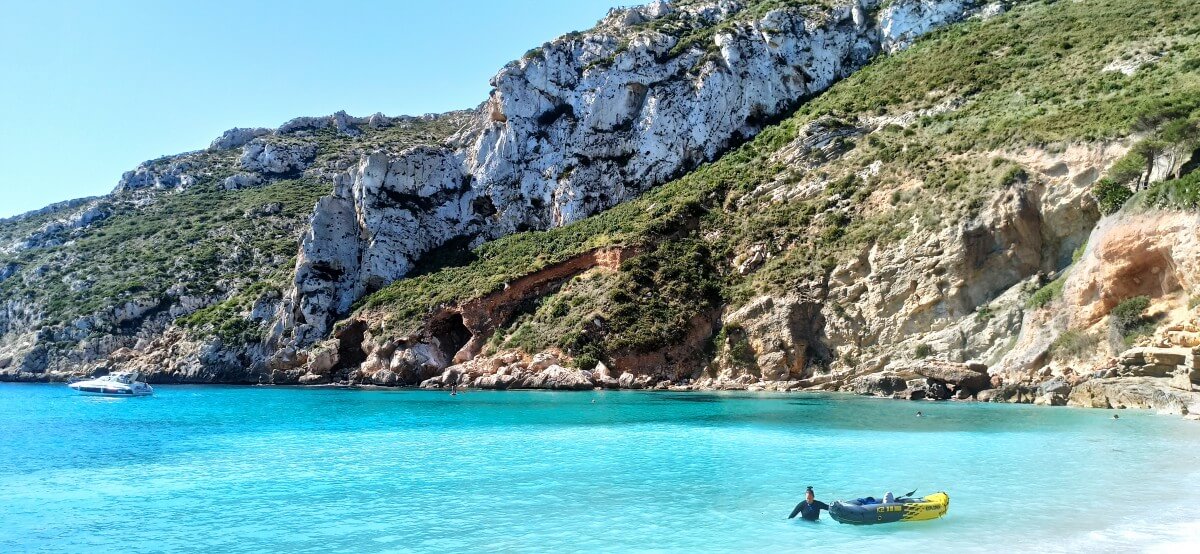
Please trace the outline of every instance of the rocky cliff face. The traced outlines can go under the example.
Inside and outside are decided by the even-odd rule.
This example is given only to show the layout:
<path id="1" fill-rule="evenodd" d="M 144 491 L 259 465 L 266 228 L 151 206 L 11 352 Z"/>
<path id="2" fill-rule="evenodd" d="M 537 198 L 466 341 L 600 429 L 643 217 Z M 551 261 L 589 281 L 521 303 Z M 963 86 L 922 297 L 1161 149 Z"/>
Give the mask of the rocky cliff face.
<path id="1" fill-rule="evenodd" d="M 939 1 L 847 2 L 820 8 L 765 0 L 758 2 L 676 2 L 613 11 L 596 28 L 549 42 L 499 71 L 491 97 L 473 112 L 422 120 L 354 117 L 298 118 L 275 130 L 233 129 L 203 151 L 150 162 L 125 175 L 115 194 L 0 224 L 0 289 L 7 304 L 0 316 L 0 375 L 35 378 L 126 367 L 149 371 L 153 380 L 576 389 L 592 388 L 837 390 L 914 399 L 967 399 L 1185 411 L 1200 408 L 1200 320 L 1195 307 L 1200 106 L 1194 78 L 1200 47 L 1186 38 L 1196 16 L 1188 2 L 994 3 Z M 101 283 L 53 268 L 86 263 L 94 231 L 116 232 L 165 201 L 239 201 L 237 213 L 187 221 L 203 230 L 207 263 L 235 269 L 218 276 L 196 271 L 175 279 Z M 64 312 L 48 326 L 51 300 L 28 291 L 45 282 L 61 282 L 71 291 L 109 291 L 104 308 Z M 270 248 L 250 240 L 249 228 L 227 223 L 233 215 L 277 235 Z M 309 193 L 300 209 L 284 200 L 299 189 Z M 930 30 L 963 19 L 970 20 L 919 42 Z M 190 258 L 157 262 L 172 267 L 196 267 Z"/>
<path id="2" fill-rule="evenodd" d="M 605 215 L 544 237 L 557 244 L 579 234 L 605 233 L 606 240 L 644 245 L 696 241 L 716 253 L 709 268 L 722 275 L 727 289 L 714 312 L 696 297 L 694 311 L 662 311 L 679 324 L 669 340 L 630 341 L 618 322 L 654 334 L 658 307 L 681 281 L 703 278 L 677 266 L 664 275 L 661 260 L 639 255 L 614 270 L 581 276 L 530 301 L 508 320 L 463 330 L 461 341 L 451 343 L 456 356 L 427 356 L 450 335 L 434 331 L 430 320 L 414 334 L 410 322 L 397 326 L 376 307 L 349 319 L 363 334 L 335 336 L 336 345 L 352 344 L 369 353 L 371 372 L 337 372 L 321 378 L 392 384 L 576 387 L 679 388 L 828 389 L 917 398 L 972 398 L 1065 404 L 1076 386 L 1079 404 L 1187 407 L 1190 391 L 1145 395 L 1190 380 L 1190 373 L 1113 370 L 1114 382 L 1083 383 L 1110 373 L 1108 357 L 1124 350 L 1127 337 L 1089 342 L 1086 333 L 1112 319 L 1118 304 L 1144 294 L 1179 311 L 1191 281 L 1186 275 L 1190 214 L 1153 208 L 1150 216 L 1120 215 L 1102 221 L 1097 200 L 1120 174 L 1162 198 L 1187 197 L 1190 184 L 1172 184 L 1187 171 L 1194 146 L 1145 146 L 1194 123 L 1159 123 L 1154 131 L 1123 123 L 1088 138 L 1087 126 L 1098 117 L 1142 118 L 1109 101 L 1097 113 L 1065 109 L 1054 114 L 1055 130 L 1040 126 L 1041 143 L 1012 137 L 1040 127 L 1038 110 L 999 116 L 1027 99 L 1030 78 L 1053 82 L 1040 94 L 1059 95 L 1063 73 L 1086 67 L 1086 81 L 1109 79 L 1110 51 L 1080 51 L 1053 62 L 1013 46 L 1047 32 L 1062 37 L 1061 21 L 1083 17 L 1096 41 L 1108 40 L 1105 9 L 1128 10 L 1130 3 L 1114 1 L 1088 13 L 1073 5 L 1018 7 L 1014 15 L 971 27 L 970 34 L 948 33 L 914 54 L 898 56 L 844 82 L 744 148 L 713 165 Z M 419 290 L 439 291 L 437 275 L 399 281 L 378 297 L 421 303 Z M 1135 82 L 1173 73 L 1141 65 L 1116 86 L 1136 99 Z M 490 258 L 531 247 L 519 239 L 480 253 Z M 924 82 L 917 91 L 890 97 L 900 76 Z M 633 232 L 618 222 L 643 215 L 662 220 Z M 1098 234 L 1115 221 L 1125 230 L 1115 246 Z M 1129 381 L 1132 397 L 1118 392 L 1122 378 L 1163 379 L 1151 384 Z M 1170 330 L 1191 328 L 1183 315 L 1164 323 Z M 466 342 L 489 345 L 480 352 L 457 349 Z M 454 272 L 467 277 L 478 263 Z M 1165 90 L 1188 86 L 1165 80 Z M 547 333 L 563 339 L 530 339 Z"/>
<path id="3" fill-rule="evenodd" d="M 149 161 L 124 174 L 112 194 L 58 204 L 0 222 L 0 376 L 7 379 L 56 379 L 104 367 L 112 360 L 143 359 L 140 369 L 160 378 L 200 381 L 259 381 L 261 360 L 270 355 L 258 343 L 258 330 L 276 311 L 300 233 L 315 200 L 330 190 L 329 179 L 345 170 L 366 151 L 384 151 L 439 141 L 459 129 L 465 121 L 465 112 L 438 116 L 353 118 L 341 113 L 328 117 L 298 118 L 276 129 L 232 129 L 213 141 L 208 149 Z"/>
<path id="4" fill-rule="evenodd" d="M 348 172 L 337 177 L 334 193 L 320 201 L 302 242 L 295 278 L 275 333 L 276 341 L 304 347 L 327 335 L 333 321 L 346 313 L 355 300 L 409 273 L 424 254 L 455 238 L 475 245 L 513 232 L 565 225 L 629 199 L 716 156 L 786 112 L 802 98 L 820 92 L 882 52 L 896 52 L 927 31 L 966 17 L 972 1 L 945 1 L 845 2 L 826 10 L 769 2 L 659 2 L 638 8 L 615 10 L 591 31 L 566 36 L 546 44 L 501 70 L 493 79 L 494 90 L 466 128 L 443 147 L 417 149 L 394 156 L 375 154 L 363 158 Z M 711 39 L 695 40 L 694 35 L 711 33 Z"/>
<path id="5" fill-rule="evenodd" d="M 117 363 L 156 365 L 162 379 L 261 381 L 308 358 L 296 350 L 328 336 L 331 324 L 359 298 L 412 271 L 429 252 L 451 242 L 470 246 L 514 232 L 562 226 L 617 204 L 711 159 L 754 134 L 797 103 L 857 69 L 878 53 L 898 51 L 929 30 L 966 17 L 973 1 L 840 2 L 828 8 L 767 2 L 665 2 L 614 11 L 589 32 L 570 34 L 536 49 L 496 74 L 492 96 L 474 114 L 436 119 L 334 116 L 295 118 L 276 129 L 242 128 L 228 130 L 205 150 L 149 161 L 122 176 L 112 195 L 13 220 L 2 247 L 6 308 L 1 323 L 6 375 L 41 379 L 110 365 L 107 357 L 126 347 Z M 316 190 L 333 188 L 311 213 L 290 287 L 278 287 L 279 246 L 294 235 L 299 211 L 288 189 Z M 265 200 L 219 217 L 253 225 L 271 224 L 269 248 L 249 229 L 236 229 L 196 212 L 194 227 L 171 231 L 168 211 L 197 208 L 200 199 L 215 203 Z M 85 275 L 114 259 L 116 249 L 138 261 L 112 278 Z M 156 242 L 169 249 L 183 234 L 192 239 L 165 258 L 148 255 Z M 48 280 L 66 283 L 69 294 L 34 289 Z M 201 268 L 197 240 L 213 243 Z M 141 212 L 158 212 L 147 225 L 136 223 Z M 170 264 L 198 269 L 170 274 Z M 234 267 L 247 267 L 239 278 L 227 278 Z M 124 242 L 112 241 L 111 230 L 120 229 Z M 445 130 L 459 131 L 442 144 Z"/>

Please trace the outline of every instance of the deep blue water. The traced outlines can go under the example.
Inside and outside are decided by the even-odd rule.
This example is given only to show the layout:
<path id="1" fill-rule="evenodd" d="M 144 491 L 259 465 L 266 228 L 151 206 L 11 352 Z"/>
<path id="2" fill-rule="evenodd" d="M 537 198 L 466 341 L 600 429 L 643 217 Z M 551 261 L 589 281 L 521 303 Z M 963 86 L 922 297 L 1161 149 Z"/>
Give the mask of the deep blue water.
<path id="1" fill-rule="evenodd" d="M 431 551 L 792 551 L 849 547 L 946 551 L 1079 551 L 1174 550 L 1196 545 L 1200 496 L 1200 425 L 1173 417 L 1125 411 L 1116 422 L 1108 411 L 989 404 L 906 402 L 820 394 L 777 395 L 625 392 L 468 392 L 455 397 L 439 392 L 160 385 L 152 398 L 114 399 L 75 396 L 64 385 L 0 385 L 0 551 L 285 551 L 294 552 Z M 948 517 L 932 522 L 856 527 L 824 520 L 816 525 L 785 518 L 808 484 L 825 500 L 895 492 L 950 493 Z"/>

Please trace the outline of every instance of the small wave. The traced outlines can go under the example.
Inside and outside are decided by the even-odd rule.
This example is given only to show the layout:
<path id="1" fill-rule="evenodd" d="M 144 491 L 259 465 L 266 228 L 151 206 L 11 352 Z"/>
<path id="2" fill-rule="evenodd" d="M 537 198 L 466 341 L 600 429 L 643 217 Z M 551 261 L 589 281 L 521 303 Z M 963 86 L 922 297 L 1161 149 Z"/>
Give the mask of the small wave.
<path id="1" fill-rule="evenodd" d="M 1179 514 L 1171 514 L 1173 521 L 1163 521 L 1160 517 L 1153 520 L 1146 518 L 1124 522 L 1105 529 L 1088 532 L 1064 544 L 1064 551 L 1113 552 L 1126 552 L 1133 551 L 1157 553 L 1200 552 L 1200 522 Z"/>

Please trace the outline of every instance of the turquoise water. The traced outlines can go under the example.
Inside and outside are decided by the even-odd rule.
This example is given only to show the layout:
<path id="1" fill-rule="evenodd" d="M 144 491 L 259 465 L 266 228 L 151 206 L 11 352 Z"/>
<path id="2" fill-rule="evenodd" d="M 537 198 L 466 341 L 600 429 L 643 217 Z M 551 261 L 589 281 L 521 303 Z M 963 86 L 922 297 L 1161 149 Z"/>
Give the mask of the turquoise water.
<path id="1" fill-rule="evenodd" d="M 153 398 L 113 399 L 74 396 L 64 385 L 0 385 L 0 551 L 439 551 L 789 551 L 846 547 L 891 549 L 1088 551 L 1171 550 L 1196 546 L 1200 424 L 1126 410 L 1116 422 L 1108 411 L 1004 405 L 889 401 L 846 396 L 612 392 L 470 392 L 454 397 L 439 392 L 236 387 L 160 386 Z M 950 492 L 950 515 L 934 522 L 862 527 L 785 519 L 810 483 L 823 500 L 912 490 Z"/>

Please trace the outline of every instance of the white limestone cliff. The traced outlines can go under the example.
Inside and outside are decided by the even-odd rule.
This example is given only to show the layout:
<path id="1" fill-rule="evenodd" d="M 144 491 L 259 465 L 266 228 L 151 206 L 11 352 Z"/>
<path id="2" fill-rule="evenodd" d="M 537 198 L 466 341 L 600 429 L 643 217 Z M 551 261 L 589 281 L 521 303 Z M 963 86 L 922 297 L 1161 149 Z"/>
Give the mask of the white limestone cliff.
<path id="1" fill-rule="evenodd" d="M 467 238 L 472 245 L 518 231 L 565 225 L 612 206 L 708 161 L 791 109 L 801 99 L 824 89 L 868 62 L 875 54 L 901 49 L 923 33 L 967 16 L 976 3 L 966 0 L 863 0 L 843 3 L 827 11 L 796 7 L 776 8 L 757 18 L 744 16 L 738 2 L 687 3 L 677 7 L 665 2 L 611 12 L 594 30 L 562 36 L 503 68 L 492 80 L 494 90 L 466 128 L 441 148 L 417 148 L 396 156 L 368 155 L 338 179 L 333 194 L 319 202 L 301 246 L 292 290 L 283 303 L 272 341 L 305 346 L 326 336 L 333 321 L 364 294 L 406 275 L 422 255 L 454 238 Z M 655 30 L 654 23 L 665 17 L 687 22 L 694 27 L 721 25 L 711 42 L 702 39 L 680 48 L 682 38 Z"/>

